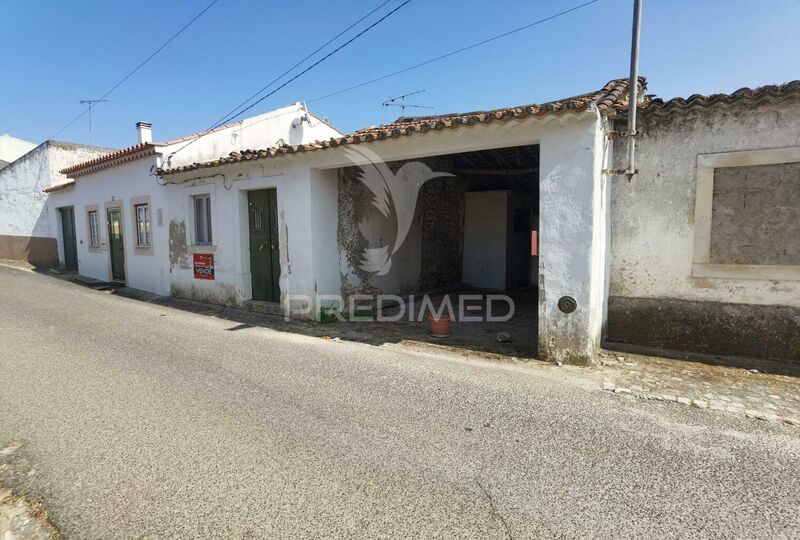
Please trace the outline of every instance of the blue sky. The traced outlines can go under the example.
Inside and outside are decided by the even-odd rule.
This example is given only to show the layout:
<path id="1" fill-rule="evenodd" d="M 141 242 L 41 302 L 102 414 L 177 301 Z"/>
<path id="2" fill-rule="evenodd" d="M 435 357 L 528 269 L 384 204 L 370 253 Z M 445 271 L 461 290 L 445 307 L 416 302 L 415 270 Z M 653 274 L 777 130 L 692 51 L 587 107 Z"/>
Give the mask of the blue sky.
<path id="1" fill-rule="evenodd" d="M 290 66 L 376 6 L 381 0 L 274 2 L 247 0 L 222 0 L 93 111 L 93 144 L 121 147 L 135 143 L 135 121 L 152 121 L 157 141 L 201 131 Z M 4 50 L 3 76 L 0 82 L 0 132 L 39 142 L 51 136 L 82 110 L 77 100 L 100 96 L 203 8 L 210 0 L 137 1 L 133 2 L 86 0 L 0 0 L 0 50 Z M 311 110 L 344 131 L 390 121 L 400 113 L 380 106 L 385 99 L 411 91 L 427 90 L 409 102 L 435 107 L 416 113 L 437 114 L 540 102 L 590 91 L 628 72 L 632 0 L 600 0 L 596 4 L 490 44 L 358 90 L 308 104 Z M 649 81 L 649 92 L 666 98 L 697 93 L 729 92 L 741 87 L 777 83 L 800 78 L 800 0 L 645 0 L 640 70 Z M 406 6 L 352 44 L 248 113 L 257 114 L 297 101 L 309 100 L 402 68 L 580 4 L 585 0 L 413 0 Z M 58 136 L 61 141 L 89 142 L 86 116 Z M 402 2 L 394 0 L 382 13 Z"/>

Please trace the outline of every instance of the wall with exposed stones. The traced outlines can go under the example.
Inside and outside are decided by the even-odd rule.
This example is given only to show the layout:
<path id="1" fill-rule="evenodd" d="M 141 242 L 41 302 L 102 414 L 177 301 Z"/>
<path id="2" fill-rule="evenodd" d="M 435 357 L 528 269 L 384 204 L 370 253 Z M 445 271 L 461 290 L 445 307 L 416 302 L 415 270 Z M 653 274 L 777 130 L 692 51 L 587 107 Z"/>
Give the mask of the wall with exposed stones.
<path id="1" fill-rule="evenodd" d="M 419 183 L 419 190 L 414 201 L 390 197 L 385 214 L 376 205 L 376 196 L 361 178 L 365 171 L 360 166 L 340 169 L 338 197 L 339 212 L 337 236 L 340 253 L 342 295 L 346 298 L 354 294 L 405 294 L 451 287 L 460 284 L 462 271 L 464 183 L 456 177 L 428 177 L 425 169 L 421 170 L 422 177 L 402 178 L 404 164 L 422 164 L 433 173 L 449 173 L 453 166 L 445 156 L 417 160 L 387 163 L 394 178 L 389 182 L 415 181 Z M 387 248 L 389 265 L 382 271 L 371 270 L 365 260 L 367 249 Z M 403 229 L 401 222 L 405 219 L 410 223 L 404 239 L 398 239 L 398 231 Z"/>

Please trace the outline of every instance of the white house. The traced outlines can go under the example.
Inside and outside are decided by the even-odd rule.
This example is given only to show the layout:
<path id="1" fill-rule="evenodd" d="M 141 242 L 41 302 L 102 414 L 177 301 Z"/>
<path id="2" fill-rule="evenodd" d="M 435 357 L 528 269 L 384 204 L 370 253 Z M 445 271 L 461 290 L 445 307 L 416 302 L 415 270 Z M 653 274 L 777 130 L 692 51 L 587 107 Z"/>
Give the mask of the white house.
<path id="1" fill-rule="evenodd" d="M 196 160 L 207 160 L 251 147 L 285 144 L 289 141 L 304 143 L 340 134 L 324 121 L 309 113 L 300 103 L 218 128 L 207 134 L 198 134 L 166 142 L 153 142 L 150 123 L 137 123 L 138 144 L 62 169 L 68 180 L 44 189 L 49 195 L 47 207 L 51 219 L 62 224 L 58 231 L 69 230 L 62 225 L 67 220 L 74 220 L 74 236 L 66 237 L 59 231 L 59 256 L 66 266 L 71 266 L 68 258 L 74 245 L 76 256 L 75 266 L 81 275 L 105 281 L 119 281 L 138 289 L 164 295 L 170 294 L 175 266 L 171 261 L 178 246 L 187 243 L 186 230 L 176 231 L 170 222 L 170 209 L 182 206 L 154 172 L 165 163 L 178 165 Z M 191 241 L 206 245 L 213 238 L 218 228 L 224 230 L 224 223 L 194 220 L 196 228 L 188 233 Z M 183 203 L 201 205 L 204 201 L 187 200 Z M 202 229 L 202 239 L 193 235 Z"/>
<path id="2" fill-rule="evenodd" d="M 292 299 L 305 296 L 411 293 L 462 284 L 465 262 L 482 261 L 499 281 L 501 290 L 533 284 L 538 290 L 538 332 L 535 317 L 529 331 L 538 335 L 541 357 L 587 363 L 599 345 L 603 318 L 606 254 L 607 178 L 603 173 L 610 157 L 606 143 L 607 117 L 626 106 L 627 81 L 618 79 L 595 92 L 550 103 L 438 117 L 413 118 L 307 144 L 290 144 L 224 156 L 210 161 L 162 168 L 159 174 L 171 188 L 170 227 L 192 229 L 188 197 L 210 194 L 213 225 L 218 228 L 212 247 L 218 274 L 213 282 L 193 273 L 188 250 L 175 243 L 171 247 L 174 280 L 172 292 L 206 300 L 241 305 L 255 300 L 293 311 Z M 386 225 L 386 216 L 371 210 L 382 188 L 371 191 L 359 183 L 359 173 L 383 164 L 382 176 L 429 170 L 435 178 L 419 188 L 419 203 L 411 206 L 410 215 Z M 477 222 L 477 232 L 495 222 L 501 223 L 489 242 L 503 247 L 499 261 L 479 252 L 464 253 L 487 243 L 465 241 L 464 222 Z M 364 264 L 365 248 L 382 250 L 391 244 L 391 270 L 378 272 Z M 540 233 L 539 258 L 531 256 L 531 229 Z M 494 206 L 464 202 L 491 192 Z M 389 196 L 396 209 L 401 197 Z"/>
<path id="3" fill-rule="evenodd" d="M 59 234 L 57 223 L 50 219 L 46 209 L 46 195 L 42 190 L 67 179 L 59 170 L 65 167 L 108 153 L 110 149 L 58 141 L 46 141 L 39 146 L 4 135 L 0 138 L 0 159 L 8 159 L 12 161 L 0 169 L 0 259 L 24 260 L 37 266 L 50 267 L 59 266 L 57 238 Z"/>
<path id="4" fill-rule="evenodd" d="M 220 272 L 214 282 L 192 272 L 191 245 L 172 245 L 170 255 L 174 269 L 173 293 L 235 305 L 266 304 L 293 311 L 293 298 L 384 294 L 405 295 L 444 289 L 461 290 L 467 285 L 502 290 L 519 298 L 533 294 L 538 304 L 529 326 L 543 359 L 589 363 L 602 341 L 715 353 L 800 358 L 800 292 L 797 288 L 800 198 L 799 157 L 800 83 L 666 102 L 643 98 L 638 171 L 631 181 L 614 172 L 623 168 L 627 80 L 615 80 L 594 92 L 550 103 L 435 117 L 414 117 L 309 144 L 274 146 L 185 165 L 164 166 L 158 173 L 178 194 L 170 205 L 170 227 L 192 229 L 189 196 L 211 194 L 210 210 L 220 229 L 210 248 Z M 407 194 L 393 194 L 388 178 L 407 180 L 412 168 L 431 178 L 415 193 L 410 218 L 391 211 Z M 364 178 L 373 168 L 387 182 L 376 187 Z M 253 234 L 262 217 L 269 220 L 266 234 Z"/>

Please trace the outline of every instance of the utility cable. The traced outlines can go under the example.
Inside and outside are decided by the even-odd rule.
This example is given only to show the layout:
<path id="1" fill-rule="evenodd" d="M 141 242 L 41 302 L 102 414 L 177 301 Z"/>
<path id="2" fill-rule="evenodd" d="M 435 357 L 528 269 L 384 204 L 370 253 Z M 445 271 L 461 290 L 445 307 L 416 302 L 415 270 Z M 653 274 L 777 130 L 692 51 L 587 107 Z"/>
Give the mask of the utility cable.
<path id="1" fill-rule="evenodd" d="M 187 29 L 220 0 L 214 0 L 166 41 L 149 56 L 126 75 L 96 101 L 103 100 L 126 81 Z M 62 128 L 48 139 L 53 139 L 63 132 L 91 110 L 95 103 L 93 103 Z"/>
<path id="2" fill-rule="evenodd" d="M 591 0 L 550 16 L 478 42 L 402 69 L 362 83 L 322 96 L 305 101 L 308 103 L 319 101 L 369 85 L 386 79 L 421 67 L 480 46 L 508 36 L 552 20 L 580 9 L 600 1 L 601 0 Z"/>
<path id="3" fill-rule="evenodd" d="M 211 126 L 201 133 L 205 134 L 229 122 L 237 111 L 285 76 L 343 35 L 357 25 L 394 0 L 386 0 L 377 7 L 362 17 L 340 32 L 335 36 L 286 70 L 230 111 L 214 122 Z"/>
<path id="4" fill-rule="evenodd" d="M 241 115 L 276 93 L 289 84 L 314 68 L 344 48 L 376 26 L 395 13 L 412 0 L 406 0 L 398 6 L 367 27 L 297 74 L 290 78 L 273 90 L 263 96 L 225 121 L 229 121 Z M 170 154 L 171 157 L 192 144 L 201 138 L 206 134 L 219 126 L 213 128 L 203 133 L 175 151 Z"/>

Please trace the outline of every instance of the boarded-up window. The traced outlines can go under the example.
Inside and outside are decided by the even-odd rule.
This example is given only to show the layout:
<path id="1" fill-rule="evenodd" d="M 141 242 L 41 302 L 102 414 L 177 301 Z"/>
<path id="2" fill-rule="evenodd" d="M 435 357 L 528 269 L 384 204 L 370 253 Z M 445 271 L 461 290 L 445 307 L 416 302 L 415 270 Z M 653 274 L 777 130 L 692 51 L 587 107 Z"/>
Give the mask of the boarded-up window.
<path id="1" fill-rule="evenodd" d="M 715 264 L 778 265 L 800 266 L 800 163 L 719 168 L 714 170 L 710 263 Z"/>

